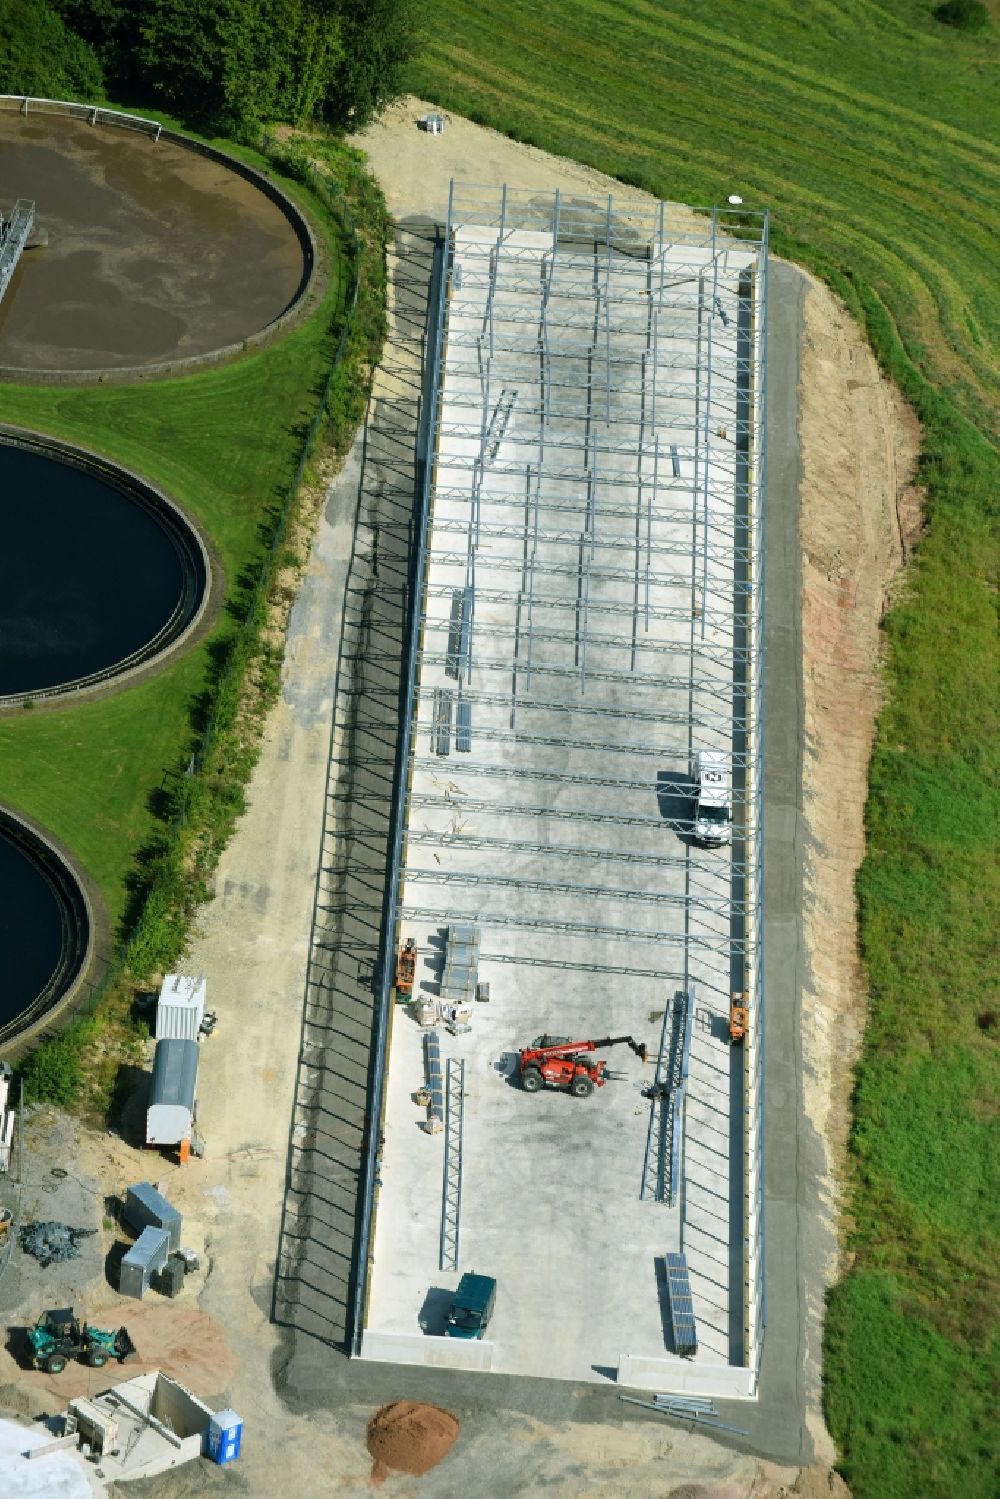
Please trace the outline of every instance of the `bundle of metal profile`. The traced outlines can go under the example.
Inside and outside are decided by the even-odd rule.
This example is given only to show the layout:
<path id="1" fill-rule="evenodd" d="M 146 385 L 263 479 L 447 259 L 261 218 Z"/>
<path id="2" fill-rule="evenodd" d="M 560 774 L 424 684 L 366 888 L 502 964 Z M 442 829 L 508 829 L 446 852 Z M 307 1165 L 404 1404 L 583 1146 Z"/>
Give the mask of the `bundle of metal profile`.
<path id="1" fill-rule="evenodd" d="M 477 923 L 466 922 L 448 925 L 445 961 L 440 992 L 443 1001 L 453 1004 L 473 1001 L 475 996 L 481 940 L 480 929 Z"/>
<path id="2" fill-rule="evenodd" d="M 451 690 L 434 688 L 433 713 L 432 744 L 434 752 L 439 755 L 446 756 L 450 753 L 453 697 Z"/>
<path id="3" fill-rule="evenodd" d="M 430 1102 L 428 1106 L 428 1121 L 432 1126 L 435 1120 L 439 1127 L 443 1126 L 445 1113 L 444 1096 L 444 1081 L 440 1049 L 440 1040 L 436 1031 L 427 1031 L 423 1036 L 426 1080 L 426 1085 L 430 1095 Z"/>
<path id="4" fill-rule="evenodd" d="M 668 1253 L 664 1255 L 667 1296 L 672 1328 L 675 1353 L 681 1356 L 693 1356 L 697 1351 L 697 1333 L 686 1257 L 679 1253 Z"/>
<path id="5" fill-rule="evenodd" d="M 447 676 L 460 680 L 465 674 L 469 664 L 474 597 L 474 590 L 470 585 L 453 591 L 452 596 L 447 655 L 445 670 Z"/>
<path id="6" fill-rule="evenodd" d="M 627 1403 L 681 1420 L 695 1422 L 708 1428 L 727 1431 L 746 1437 L 750 1432 L 719 1419 L 711 1402 L 699 1400 L 694 1397 L 686 1397 L 656 1394 L 651 1402 L 625 1395 L 619 1395 L 620 1401 Z"/>
<path id="7" fill-rule="evenodd" d="M 707 1399 L 662 1393 L 653 1395 L 653 1400 L 656 1405 L 673 1410 L 694 1412 L 716 1418 L 718 1414 L 713 1402 Z"/>

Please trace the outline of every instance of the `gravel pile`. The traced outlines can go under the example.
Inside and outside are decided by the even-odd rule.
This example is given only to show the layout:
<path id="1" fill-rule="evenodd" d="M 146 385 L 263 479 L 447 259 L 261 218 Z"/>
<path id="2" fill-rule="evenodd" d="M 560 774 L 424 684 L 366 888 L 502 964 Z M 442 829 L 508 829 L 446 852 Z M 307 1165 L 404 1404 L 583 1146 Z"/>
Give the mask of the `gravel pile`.
<path id="1" fill-rule="evenodd" d="M 393 1470 L 416 1476 L 422 1475 L 441 1462 L 451 1449 L 460 1431 L 460 1423 L 456 1417 L 441 1408 L 410 1401 L 400 1401 L 381 1408 L 369 1423 L 367 1430 L 367 1447 L 373 1459 L 371 1478 L 373 1484 L 381 1483 Z"/>

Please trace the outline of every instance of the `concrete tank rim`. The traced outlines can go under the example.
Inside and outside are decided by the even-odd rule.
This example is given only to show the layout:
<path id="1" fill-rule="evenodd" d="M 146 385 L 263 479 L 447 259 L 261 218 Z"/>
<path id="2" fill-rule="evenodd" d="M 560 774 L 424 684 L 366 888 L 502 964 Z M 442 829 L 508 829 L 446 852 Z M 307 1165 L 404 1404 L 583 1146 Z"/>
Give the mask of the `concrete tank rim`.
<path id="1" fill-rule="evenodd" d="M 99 476 L 153 516 L 165 531 L 178 530 L 196 555 L 203 575 L 200 600 L 189 622 L 159 649 L 130 666 L 105 668 L 77 681 L 15 694 L 0 695 L 0 719 L 9 714 L 24 711 L 28 701 L 36 712 L 112 695 L 155 675 L 205 637 L 217 621 L 225 596 L 226 579 L 221 557 L 207 532 L 187 508 L 149 478 L 95 450 L 35 429 L 0 422 L 0 446 L 16 447 Z"/>
<path id="2" fill-rule="evenodd" d="M 131 383 L 193 373 L 227 362 L 247 352 L 275 341 L 309 314 L 325 291 L 329 276 L 320 273 L 320 254 L 316 234 L 307 214 L 271 176 L 206 141 L 156 121 L 80 101 L 43 100 L 33 96 L 0 94 L 0 115 L 35 113 L 88 124 L 88 115 L 100 116 L 90 124 L 134 131 L 142 126 L 156 127 L 157 141 L 164 140 L 216 162 L 254 186 L 282 212 L 299 242 L 304 264 L 299 285 L 290 303 L 276 317 L 240 341 L 200 354 L 127 366 L 64 371 L 32 369 L 14 365 L 0 365 L 0 382 L 34 385 L 62 384 Z M 24 112 L 20 106 L 26 102 L 35 108 Z"/>
<path id="3" fill-rule="evenodd" d="M 111 962 L 111 925 L 103 895 L 84 864 L 59 838 L 30 815 L 0 800 L 0 837 L 11 825 L 30 843 L 37 845 L 72 881 L 82 909 L 87 931 L 86 947 L 75 974 L 61 994 L 57 994 L 38 1016 L 21 1026 L 18 1016 L 5 1027 L 10 1033 L 0 1041 L 0 1053 L 6 1061 L 15 1061 L 41 1041 L 46 1033 L 56 1027 L 61 1028 L 93 993 Z"/>

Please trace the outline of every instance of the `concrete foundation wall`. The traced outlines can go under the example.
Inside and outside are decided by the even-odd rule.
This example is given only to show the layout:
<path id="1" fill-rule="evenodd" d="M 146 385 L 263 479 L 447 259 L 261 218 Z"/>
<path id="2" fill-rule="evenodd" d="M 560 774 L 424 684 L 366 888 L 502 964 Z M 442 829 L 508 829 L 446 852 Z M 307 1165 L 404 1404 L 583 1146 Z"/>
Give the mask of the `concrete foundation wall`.
<path id="1" fill-rule="evenodd" d="M 157 1419 L 170 1426 L 179 1437 L 186 1438 L 197 1436 L 201 1438 L 207 1430 L 212 1414 L 211 1410 L 182 1385 L 166 1379 L 161 1375 L 158 1379 L 153 1395 L 151 1414 Z"/>
<path id="2" fill-rule="evenodd" d="M 378 1361 L 434 1367 L 452 1368 L 478 1372 L 487 1372 L 493 1367 L 494 1343 L 486 1341 L 415 1335 L 365 1332 L 361 1357 Z"/>
<path id="3" fill-rule="evenodd" d="M 622 1354 L 618 1368 L 618 1384 L 634 1389 L 729 1399 L 750 1399 L 755 1393 L 753 1373 L 749 1369 L 723 1365 L 695 1364 L 679 1358 L 654 1359 Z"/>

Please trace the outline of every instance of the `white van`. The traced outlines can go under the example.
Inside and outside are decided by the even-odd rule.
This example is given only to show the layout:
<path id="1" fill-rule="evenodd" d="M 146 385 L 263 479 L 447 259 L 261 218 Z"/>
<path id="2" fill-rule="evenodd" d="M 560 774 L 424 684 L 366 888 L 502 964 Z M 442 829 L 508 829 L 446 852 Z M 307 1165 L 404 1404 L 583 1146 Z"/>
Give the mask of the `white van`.
<path id="1" fill-rule="evenodd" d="M 696 842 L 709 847 L 721 847 L 731 842 L 731 789 L 728 757 L 723 753 L 712 751 L 699 751 L 695 757 L 694 773 L 697 787 L 693 835 Z"/>

